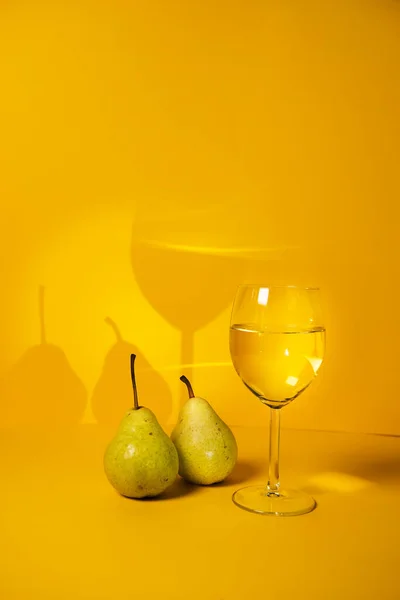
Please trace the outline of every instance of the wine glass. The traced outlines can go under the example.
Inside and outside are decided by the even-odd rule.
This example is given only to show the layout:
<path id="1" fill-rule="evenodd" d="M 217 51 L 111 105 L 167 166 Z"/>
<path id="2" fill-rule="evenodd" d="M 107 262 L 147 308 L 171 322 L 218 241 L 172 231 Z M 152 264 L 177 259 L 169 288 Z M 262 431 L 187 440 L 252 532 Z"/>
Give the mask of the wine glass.
<path id="1" fill-rule="evenodd" d="M 302 491 L 281 489 L 279 478 L 280 409 L 290 403 L 309 386 L 317 374 L 323 360 L 325 347 L 325 330 L 322 319 L 318 289 L 291 286 L 241 285 L 237 290 L 232 312 L 230 330 L 230 351 L 234 367 L 245 385 L 261 402 L 270 408 L 269 473 L 267 486 L 251 486 L 237 490 L 233 496 L 234 503 L 245 510 L 265 515 L 299 515 L 312 511 L 315 507 L 315 499 Z"/>

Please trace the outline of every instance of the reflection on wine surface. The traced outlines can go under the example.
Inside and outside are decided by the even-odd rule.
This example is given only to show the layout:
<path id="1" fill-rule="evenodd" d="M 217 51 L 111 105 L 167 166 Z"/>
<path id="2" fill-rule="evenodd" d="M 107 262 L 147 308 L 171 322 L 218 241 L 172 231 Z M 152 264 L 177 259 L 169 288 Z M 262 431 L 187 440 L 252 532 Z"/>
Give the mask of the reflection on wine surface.
<path id="1" fill-rule="evenodd" d="M 273 407 L 280 407 L 285 405 L 295 398 L 308 387 L 316 375 L 323 359 L 325 346 L 325 329 L 321 327 L 307 330 L 276 332 L 263 329 L 251 324 L 234 324 L 230 330 L 230 350 L 233 363 L 237 372 L 247 387 L 264 403 Z"/>

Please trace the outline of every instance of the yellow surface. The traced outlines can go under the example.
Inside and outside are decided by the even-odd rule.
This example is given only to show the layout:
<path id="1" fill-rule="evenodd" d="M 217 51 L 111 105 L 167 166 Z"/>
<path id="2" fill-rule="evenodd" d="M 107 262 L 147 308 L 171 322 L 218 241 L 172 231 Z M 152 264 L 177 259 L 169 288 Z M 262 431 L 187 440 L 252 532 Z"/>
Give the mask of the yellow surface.
<path id="1" fill-rule="evenodd" d="M 1 540 L 0 597 L 5 600 L 57 600 L 72 599 L 114 600 L 118 598 L 153 599 L 240 600 L 257 597 L 305 600 L 394 600 L 400 597 L 398 558 L 400 486 L 400 439 L 380 436 L 284 430 L 282 434 L 282 478 L 284 483 L 303 486 L 314 494 L 319 506 L 313 513 L 299 517 L 277 518 L 253 515 L 237 508 L 231 501 L 232 493 L 238 486 L 265 481 L 266 435 L 262 428 L 235 429 L 240 449 L 240 462 L 228 482 L 212 487 L 191 487 L 178 481 L 163 498 L 145 501 L 128 500 L 117 495 L 108 483 L 102 471 L 102 453 L 111 433 L 99 427 L 83 426 L 63 435 L 2 432 L 0 445 L 2 488 L 0 499 Z"/>
<path id="2" fill-rule="evenodd" d="M 37 419 L 51 424 L 56 404 L 75 422 L 115 422 L 131 402 L 126 357 L 133 346 L 137 353 L 143 391 L 163 423 L 175 421 L 183 391 L 178 379 L 183 369 L 192 376 L 198 393 L 211 399 L 233 425 L 258 424 L 262 408 L 250 398 L 231 368 L 227 344 L 230 307 L 236 284 L 254 279 L 274 283 L 316 283 L 324 289 L 328 355 L 319 382 L 284 414 L 289 426 L 365 432 L 400 433 L 398 394 L 399 285 L 398 281 L 400 46 L 400 3 L 390 0 L 338 0 L 295 2 L 220 1 L 190 2 L 80 0 L 75 2 L 23 1 L 0 2 L 0 63 L 2 78 L 0 105 L 1 218 L 0 237 L 2 284 L 0 307 L 0 395 L 4 406 L 13 401 L 21 408 L 17 421 L 30 421 L 22 408 L 31 400 L 33 377 Z M 40 342 L 37 297 L 39 284 L 45 285 L 46 339 L 62 349 L 85 390 L 76 399 L 70 372 L 47 346 L 20 362 L 25 351 Z M 113 318 L 127 344 L 117 343 L 115 335 L 103 319 Z M 106 383 L 97 390 L 103 367 Z"/>

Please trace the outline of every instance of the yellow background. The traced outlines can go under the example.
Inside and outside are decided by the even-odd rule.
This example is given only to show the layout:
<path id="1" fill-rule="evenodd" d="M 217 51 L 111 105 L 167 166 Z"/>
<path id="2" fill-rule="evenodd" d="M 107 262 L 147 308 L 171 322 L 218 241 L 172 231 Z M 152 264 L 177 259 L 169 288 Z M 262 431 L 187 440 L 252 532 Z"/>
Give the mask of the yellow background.
<path id="1" fill-rule="evenodd" d="M 398 399 L 398 346 L 400 337 L 398 263 L 399 196 L 400 4 L 392 0 L 279 2 L 241 1 L 196 2 L 126 1 L 25 2 L 16 0 L 0 3 L 0 120 L 1 202 L 0 391 L 3 425 L 30 421 L 34 417 L 46 426 L 64 418 L 66 422 L 115 422 L 131 402 L 126 356 L 136 348 L 141 402 L 156 410 L 164 424 L 173 422 L 183 394 L 178 377 L 183 369 L 192 374 L 195 391 L 208 399 L 228 422 L 235 425 L 259 424 L 267 413 L 241 383 L 231 367 L 227 342 L 231 300 L 238 282 L 257 280 L 269 283 L 316 284 L 322 286 L 327 330 L 327 356 L 323 372 L 309 392 L 284 411 L 284 424 L 291 427 L 400 434 Z M 63 350 L 39 343 L 38 286 L 43 285 L 46 340 Z M 122 336 L 119 342 L 105 318 L 113 319 Z M 9 415 L 10 399 L 19 407 L 12 419 Z"/>
<path id="2" fill-rule="evenodd" d="M 278 596 L 283 599 L 395 600 L 400 597 L 398 570 L 400 437 L 362 435 L 363 431 L 400 435 L 398 387 L 400 324 L 399 274 L 400 2 L 393 0 L 0 0 L 0 276 L 0 427 L 1 484 L 0 527 L 4 550 L 0 563 L 0 597 L 9 600 L 152 598 L 219 600 Z M 319 378 L 302 397 L 282 411 L 282 484 L 305 488 L 316 498 L 318 509 L 295 519 L 264 518 L 239 510 L 230 500 L 235 488 L 267 480 L 267 410 L 246 390 L 231 366 L 228 348 L 230 307 L 237 283 L 251 281 L 321 285 L 327 330 L 327 357 Z M 239 448 L 239 462 L 228 481 L 216 486 L 190 486 L 180 478 L 157 500 L 139 502 L 120 497 L 104 477 L 102 457 L 116 423 L 132 401 L 127 356 L 136 351 L 140 398 L 170 430 L 185 391 L 178 379 L 183 370 L 192 377 L 195 391 L 210 400 L 222 417 L 233 425 Z M 81 422 L 100 426 L 57 428 Z M 44 322 L 41 332 L 39 311 L 42 298 Z"/>

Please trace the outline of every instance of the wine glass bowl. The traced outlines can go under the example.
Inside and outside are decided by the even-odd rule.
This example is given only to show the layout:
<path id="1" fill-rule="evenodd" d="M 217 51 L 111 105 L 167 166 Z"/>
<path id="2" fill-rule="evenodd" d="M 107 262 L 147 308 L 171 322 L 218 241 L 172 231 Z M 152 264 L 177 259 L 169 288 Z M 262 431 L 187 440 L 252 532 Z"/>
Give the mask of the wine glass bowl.
<path id="1" fill-rule="evenodd" d="M 319 290 L 315 288 L 303 288 L 292 286 L 242 285 L 237 291 L 232 312 L 230 331 L 230 349 L 233 365 L 247 388 L 264 404 L 270 407 L 270 453 L 269 480 L 267 486 L 255 486 L 236 491 L 233 498 L 235 503 L 247 510 L 264 514 L 290 515 L 307 513 L 315 507 L 315 501 L 303 492 L 281 490 L 279 479 L 279 439 L 280 409 L 298 397 L 314 380 L 323 361 L 325 346 L 325 329 L 323 325 L 319 299 Z"/>

